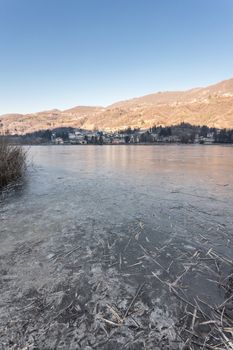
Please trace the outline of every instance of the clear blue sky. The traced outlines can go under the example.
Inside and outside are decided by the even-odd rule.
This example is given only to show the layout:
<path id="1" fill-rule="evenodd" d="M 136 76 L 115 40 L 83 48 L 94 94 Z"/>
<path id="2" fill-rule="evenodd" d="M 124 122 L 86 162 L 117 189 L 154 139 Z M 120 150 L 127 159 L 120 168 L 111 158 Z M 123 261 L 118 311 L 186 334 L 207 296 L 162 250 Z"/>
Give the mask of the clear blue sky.
<path id="1" fill-rule="evenodd" d="M 30 112 L 54 108 L 63 109 L 77 105 L 107 105 L 115 101 L 163 90 L 177 90 L 206 85 L 233 77 L 233 0 L 0 0 L 0 114 L 11 112 Z"/>

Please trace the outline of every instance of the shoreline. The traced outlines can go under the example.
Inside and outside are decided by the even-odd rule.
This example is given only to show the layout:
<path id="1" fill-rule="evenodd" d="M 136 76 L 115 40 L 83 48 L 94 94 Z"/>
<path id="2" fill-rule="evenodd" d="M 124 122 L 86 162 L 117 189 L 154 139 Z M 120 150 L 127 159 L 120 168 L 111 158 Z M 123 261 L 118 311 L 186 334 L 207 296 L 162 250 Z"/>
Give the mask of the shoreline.
<path id="1" fill-rule="evenodd" d="M 134 143 L 124 144 L 125 143 L 119 144 L 74 144 L 70 143 L 58 144 L 48 143 L 34 144 L 32 143 L 30 144 L 22 143 L 16 145 L 25 146 L 131 146 L 129 147 L 136 146 L 174 146 L 172 145 L 179 146 L 227 146 L 233 146 L 233 143 L 217 143 L 209 144 L 189 143 L 169 143 L 163 142 L 165 143 L 138 143 L 132 144 Z"/>

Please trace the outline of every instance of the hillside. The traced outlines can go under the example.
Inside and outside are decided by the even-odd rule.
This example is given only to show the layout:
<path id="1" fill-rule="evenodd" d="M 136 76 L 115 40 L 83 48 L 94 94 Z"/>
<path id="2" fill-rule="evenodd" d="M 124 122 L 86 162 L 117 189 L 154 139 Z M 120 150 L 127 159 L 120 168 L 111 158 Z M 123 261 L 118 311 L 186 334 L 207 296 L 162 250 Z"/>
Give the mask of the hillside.
<path id="1" fill-rule="evenodd" d="M 37 113 L 23 115 L 19 114 L 9 114 L 0 116 L 0 133 L 7 132 L 11 134 L 23 134 L 39 130 L 52 128 L 69 126 L 74 127 L 81 127 L 85 129 L 93 129 L 112 130 L 123 129 L 129 127 L 145 128 L 157 125 L 173 125 L 185 122 L 195 125 L 206 125 L 210 127 L 225 128 L 233 128 L 233 78 L 205 88 L 197 88 L 187 91 L 165 92 L 161 92 L 119 102 L 107 107 L 97 107 L 79 106 L 62 111 L 56 109 Z"/>

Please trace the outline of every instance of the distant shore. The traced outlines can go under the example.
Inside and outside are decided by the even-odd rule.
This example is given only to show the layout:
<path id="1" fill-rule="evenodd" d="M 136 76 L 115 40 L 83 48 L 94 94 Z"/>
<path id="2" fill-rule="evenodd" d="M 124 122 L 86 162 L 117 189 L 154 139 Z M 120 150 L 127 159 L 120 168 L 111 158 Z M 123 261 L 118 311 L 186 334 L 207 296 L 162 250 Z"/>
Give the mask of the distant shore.
<path id="1" fill-rule="evenodd" d="M 167 127 L 163 126 L 154 126 L 148 129 L 133 128 L 129 127 L 123 130 L 114 131 L 92 130 L 87 130 L 79 128 L 63 127 L 53 128 L 55 129 L 40 130 L 21 135 L 11 135 L 6 133 L 0 137 L 13 144 L 22 144 L 33 145 L 37 144 L 76 145 L 148 145 L 183 144 L 233 144 L 233 130 L 229 129 L 220 129 L 203 125 L 201 126 L 192 125 L 187 123 L 182 123 L 180 124 Z"/>
<path id="2" fill-rule="evenodd" d="M 68 143 L 62 144 L 45 143 L 37 144 L 26 144 L 23 143 L 20 145 L 25 146 L 84 146 L 82 147 L 91 146 L 128 146 L 132 147 L 134 146 L 138 147 L 143 146 L 182 146 L 182 147 L 189 146 L 233 146 L 233 143 L 223 143 L 203 144 L 199 144 L 191 143 L 187 144 L 179 143 L 169 143 L 163 142 L 165 143 L 148 143 L 128 144 L 81 144 L 66 144 Z"/>

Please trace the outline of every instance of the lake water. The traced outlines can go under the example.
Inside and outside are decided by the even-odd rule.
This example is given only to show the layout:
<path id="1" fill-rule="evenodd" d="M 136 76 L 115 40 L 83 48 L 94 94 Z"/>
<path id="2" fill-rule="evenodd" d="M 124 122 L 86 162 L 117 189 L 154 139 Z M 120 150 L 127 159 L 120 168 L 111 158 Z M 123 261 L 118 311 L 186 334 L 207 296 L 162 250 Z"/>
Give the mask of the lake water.
<path id="1" fill-rule="evenodd" d="M 165 330 L 179 316 L 176 307 L 179 302 L 167 289 L 166 283 L 174 283 L 178 277 L 177 290 L 184 299 L 193 300 L 197 295 L 216 305 L 226 300 L 225 292 L 215 282 L 231 273 L 233 226 L 233 147 L 228 146 L 176 145 L 154 146 L 34 146 L 28 150 L 30 165 L 25 184 L 14 192 L 4 196 L 0 205 L 0 251 L 1 271 L 4 282 L 1 286 L 2 314 L 0 326 L 4 328 L 6 323 L 16 321 L 10 325 L 4 339 L 13 338 L 17 328 L 24 321 L 21 310 L 37 325 L 36 338 L 40 348 L 54 345 L 58 341 L 57 348 L 75 348 L 78 340 L 80 349 L 90 346 L 99 349 L 119 349 L 119 344 L 132 343 L 135 336 L 133 325 L 120 329 L 101 319 L 117 323 L 116 316 L 106 304 L 115 305 L 115 310 L 128 319 L 131 312 L 135 312 L 134 324 L 157 324 L 158 318 Z M 73 325 L 90 314 L 84 328 L 68 337 L 65 325 L 72 318 Z M 147 339 L 147 349 L 150 349 L 151 330 L 145 330 L 133 349 L 140 349 L 140 341 Z M 30 308 L 29 303 L 38 300 L 43 304 L 43 313 Z M 30 344 L 30 338 L 27 332 L 16 339 L 20 345 Z M 138 288 L 142 290 L 127 314 L 127 309 Z M 49 324 L 51 333 L 50 340 L 46 336 L 45 325 Z M 106 334 L 111 335 L 111 326 L 115 333 L 105 342 Z M 48 321 L 52 312 L 52 319 L 56 324 Z M 175 336 L 170 332 L 168 338 Z M 99 310 L 93 310 L 97 304 Z"/>

